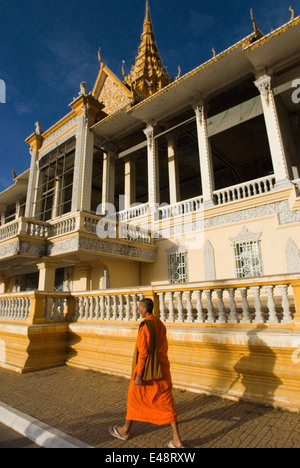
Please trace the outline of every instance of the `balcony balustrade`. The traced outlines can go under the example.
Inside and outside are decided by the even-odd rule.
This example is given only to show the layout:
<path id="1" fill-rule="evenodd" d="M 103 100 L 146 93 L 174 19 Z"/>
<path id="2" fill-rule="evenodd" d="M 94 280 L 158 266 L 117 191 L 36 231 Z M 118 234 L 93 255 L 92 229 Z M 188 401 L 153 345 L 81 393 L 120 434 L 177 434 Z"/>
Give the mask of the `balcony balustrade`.
<path id="1" fill-rule="evenodd" d="M 251 283 L 247 280 L 240 280 L 237 285 L 236 280 L 228 281 L 224 284 L 215 281 L 211 286 L 205 283 L 201 285 L 187 285 L 150 288 L 140 291 L 129 291 L 123 292 L 118 290 L 102 292 L 73 293 L 76 304 L 75 320 L 135 321 L 138 319 L 137 308 L 137 302 L 143 297 L 153 297 L 157 299 L 158 306 L 156 311 L 163 322 L 170 323 L 221 324 L 292 324 L 295 313 L 295 303 L 292 285 L 296 278 L 288 278 L 282 281 L 277 277 L 272 279 L 268 278 L 252 279 Z"/>
<path id="2" fill-rule="evenodd" d="M 139 320 L 138 303 L 143 297 L 152 297 L 156 305 L 156 312 L 164 323 L 178 323 L 211 325 L 216 324 L 234 324 L 247 325 L 252 324 L 275 325 L 287 325 L 292 324 L 295 317 L 296 305 L 294 289 L 300 286 L 300 275 L 288 275 L 283 277 L 269 277 L 247 280 L 232 281 L 196 284 L 138 288 L 132 289 L 63 293 L 42 291 L 5 294 L 0 295 L 0 321 L 17 321 L 38 320 L 38 322 L 85 321 L 135 322 Z"/>
<path id="3" fill-rule="evenodd" d="M 216 200 L 216 204 L 220 205 L 241 200 L 255 196 L 268 193 L 274 190 L 276 182 L 274 175 L 254 180 L 215 191 L 214 194 Z"/>
<path id="4" fill-rule="evenodd" d="M 47 222 L 24 218 L 19 218 L 0 227 L 0 242 L 19 235 L 26 235 L 31 237 L 45 239 L 63 235 L 80 230 L 91 233 L 96 233 L 97 229 L 97 225 L 104 217 L 80 212 L 75 213 L 69 213 L 65 215 Z M 140 229 L 138 235 L 135 227 L 133 236 L 130 231 L 129 222 L 137 218 L 144 218 L 149 220 L 149 217 L 153 217 L 152 221 L 168 219 L 178 216 L 199 212 L 203 207 L 203 197 L 199 196 L 194 198 L 182 201 L 170 205 L 162 204 L 153 209 L 148 203 L 134 206 L 127 210 L 117 213 L 116 218 L 117 223 L 121 223 L 121 228 L 116 230 L 117 233 L 122 233 L 120 237 L 144 243 L 151 243 L 151 239 L 148 231 Z M 213 193 L 215 205 L 218 206 L 247 199 L 256 196 L 268 194 L 274 190 L 276 181 L 274 175 L 271 175 L 266 177 L 257 179 L 240 184 L 218 190 Z M 298 191 L 300 190 L 300 179 L 293 182 Z M 127 224 L 127 232 L 124 231 Z"/>

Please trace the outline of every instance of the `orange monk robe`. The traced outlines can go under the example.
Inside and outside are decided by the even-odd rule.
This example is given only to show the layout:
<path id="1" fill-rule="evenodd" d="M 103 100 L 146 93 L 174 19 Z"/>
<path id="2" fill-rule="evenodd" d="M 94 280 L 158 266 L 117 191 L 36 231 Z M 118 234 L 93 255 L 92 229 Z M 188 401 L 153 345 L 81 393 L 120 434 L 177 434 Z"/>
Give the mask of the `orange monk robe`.
<path id="1" fill-rule="evenodd" d="M 166 328 L 159 318 L 150 313 L 146 320 L 152 320 L 154 324 L 157 338 L 157 344 L 160 362 L 164 377 L 160 380 L 143 382 L 139 387 L 134 384 L 134 380 L 137 373 L 142 375 L 147 357 L 149 353 L 150 343 L 150 335 L 147 326 L 140 327 L 137 340 L 138 356 L 138 361 L 134 371 L 130 384 L 128 394 L 126 420 L 139 421 L 152 423 L 158 425 L 163 425 L 177 422 L 177 413 L 172 394 L 172 383 L 170 371 L 170 365 L 167 354 L 168 350 L 168 344 L 166 334 Z"/>

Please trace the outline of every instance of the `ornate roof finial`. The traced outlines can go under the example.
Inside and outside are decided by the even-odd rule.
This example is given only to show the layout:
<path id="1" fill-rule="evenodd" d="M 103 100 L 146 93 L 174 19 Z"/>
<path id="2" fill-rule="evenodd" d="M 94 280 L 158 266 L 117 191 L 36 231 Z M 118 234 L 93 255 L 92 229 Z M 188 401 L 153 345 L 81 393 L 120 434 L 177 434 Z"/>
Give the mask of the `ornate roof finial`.
<path id="1" fill-rule="evenodd" d="M 98 59 L 101 65 L 102 67 L 104 63 L 103 62 L 101 55 L 101 47 L 99 47 L 98 52 Z"/>
<path id="2" fill-rule="evenodd" d="M 37 121 L 35 124 L 35 133 L 38 135 L 42 135 L 43 132 L 40 122 Z"/>
<path id="3" fill-rule="evenodd" d="M 178 80 L 181 76 L 181 68 L 182 67 L 178 66 L 178 74 L 175 80 Z"/>
<path id="4" fill-rule="evenodd" d="M 295 12 L 291 6 L 290 5 L 289 9 L 292 14 L 290 21 L 293 21 L 295 17 Z"/>
<path id="5" fill-rule="evenodd" d="M 251 18 L 253 23 L 254 31 L 257 37 L 259 35 L 259 31 L 254 17 L 253 9 L 250 10 Z"/>
<path id="6" fill-rule="evenodd" d="M 85 82 L 81 82 L 80 85 L 80 89 L 79 96 L 86 96 L 87 94 L 87 83 Z"/>

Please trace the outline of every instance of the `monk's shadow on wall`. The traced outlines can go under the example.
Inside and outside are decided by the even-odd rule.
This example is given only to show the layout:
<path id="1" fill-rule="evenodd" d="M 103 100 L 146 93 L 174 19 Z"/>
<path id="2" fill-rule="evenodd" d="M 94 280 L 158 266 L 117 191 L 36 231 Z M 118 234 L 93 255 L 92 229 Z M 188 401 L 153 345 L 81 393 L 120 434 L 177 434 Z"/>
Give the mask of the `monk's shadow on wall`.
<path id="1" fill-rule="evenodd" d="M 234 367 L 242 384 L 244 388 L 243 394 L 241 400 L 255 401 L 264 404 L 274 404 L 276 390 L 284 383 L 278 378 L 274 372 L 276 361 L 276 353 L 269 347 L 264 334 L 268 327 L 261 327 L 247 332 L 248 340 L 249 355 L 241 357 Z"/>
<path id="2" fill-rule="evenodd" d="M 216 403 L 216 397 L 204 395 L 198 395 L 193 401 L 194 416 L 182 417 L 182 422 L 186 424 L 192 423 L 195 428 L 194 433 L 195 437 L 191 440 L 184 439 L 184 443 L 188 447 L 212 446 L 217 441 L 220 446 L 224 437 L 224 445 L 229 438 L 236 439 L 236 431 L 240 431 L 244 425 L 272 411 L 277 389 L 283 384 L 274 372 L 276 361 L 276 355 L 267 342 L 267 327 L 260 327 L 247 333 L 247 345 L 249 352 L 245 352 L 235 364 L 234 369 L 237 374 L 235 378 L 224 392 L 224 396 L 233 394 L 232 390 L 235 389 L 235 397 L 238 387 L 240 402 L 246 402 L 244 405 L 227 400 L 225 404 Z M 183 409 L 179 402 L 178 409 L 180 414 Z M 222 352 L 226 354 L 230 350 L 226 347 Z M 207 424 L 207 420 L 211 420 L 211 424 Z"/>

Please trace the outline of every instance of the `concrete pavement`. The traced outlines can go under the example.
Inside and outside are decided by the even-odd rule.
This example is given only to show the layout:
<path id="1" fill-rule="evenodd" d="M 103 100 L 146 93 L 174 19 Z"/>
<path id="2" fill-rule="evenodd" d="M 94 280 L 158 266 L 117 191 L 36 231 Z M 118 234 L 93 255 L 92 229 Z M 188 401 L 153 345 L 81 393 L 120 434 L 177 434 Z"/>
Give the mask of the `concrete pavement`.
<path id="1" fill-rule="evenodd" d="M 170 426 L 161 427 L 137 422 L 133 425 L 130 441 L 124 442 L 112 438 L 108 432 L 108 426 L 115 424 L 122 424 L 126 413 L 126 400 L 129 381 L 123 378 L 64 366 L 58 368 L 27 374 L 20 375 L 4 369 L 0 369 L 0 423 L 3 423 L 3 408 L 12 414 L 6 417 L 6 421 L 17 415 L 21 419 L 13 426 L 15 430 L 24 425 L 23 416 L 32 430 L 26 432 L 26 437 L 36 442 L 35 436 L 40 436 L 37 442 L 43 446 L 43 440 L 50 440 L 43 432 L 50 431 L 48 435 L 57 437 L 56 442 L 51 439 L 51 447 L 66 440 L 88 447 L 107 449 L 165 449 L 171 437 Z M 208 448 L 300 448 L 300 414 L 285 411 L 245 402 L 234 402 L 214 397 L 174 389 L 174 395 L 179 417 L 180 433 L 185 446 L 189 449 Z M 1 437 L 3 426 L 0 432 L 0 446 L 4 448 L 5 442 Z"/>

